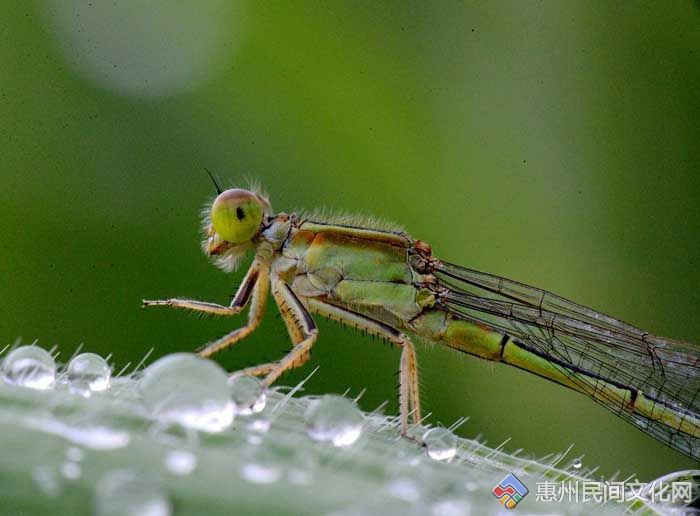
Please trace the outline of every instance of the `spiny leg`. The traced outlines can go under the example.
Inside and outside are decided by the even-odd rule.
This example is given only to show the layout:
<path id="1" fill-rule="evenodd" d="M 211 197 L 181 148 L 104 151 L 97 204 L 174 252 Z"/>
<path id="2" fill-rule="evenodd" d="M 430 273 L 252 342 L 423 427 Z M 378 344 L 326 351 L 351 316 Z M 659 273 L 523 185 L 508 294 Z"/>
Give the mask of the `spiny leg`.
<path id="1" fill-rule="evenodd" d="M 253 376 L 265 376 L 279 364 L 276 362 L 270 362 L 242 369 L 235 372 L 235 375 L 241 374 Z M 300 367 L 306 363 L 310 358 L 310 352 L 308 352 L 304 355 L 300 356 L 296 362 L 290 366 L 290 369 Z"/>
<path id="2" fill-rule="evenodd" d="M 236 343 L 254 331 L 259 325 L 263 317 L 266 304 L 269 287 L 269 273 L 270 267 L 269 260 L 259 264 L 257 274 L 257 280 L 252 290 L 251 299 L 251 304 L 248 315 L 248 320 L 245 326 L 237 329 L 209 344 L 198 351 L 199 356 L 208 357 L 217 352 Z"/>
<path id="3" fill-rule="evenodd" d="M 230 316 L 238 314 L 245 307 L 249 300 L 256 284 L 259 282 L 260 271 L 264 267 L 265 259 L 256 257 L 246 274 L 233 299 L 228 307 L 214 303 L 187 299 L 147 300 L 142 301 L 142 308 L 154 306 L 168 306 L 196 311 L 215 315 Z"/>
<path id="4" fill-rule="evenodd" d="M 419 423 L 421 418 L 418 381 L 417 360 L 414 346 L 409 337 L 391 326 L 350 310 L 310 297 L 307 302 L 311 311 L 356 328 L 362 329 L 370 334 L 384 338 L 400 346 L 402 350 L 399 372 L 399 398 L 401 422 L 401 432 L 405 437 L 408 432 L 408 418 L 411 413 L 414 422 Z"/>
<path id="5" fill-rule="evenodd" d="M 268 387 L 287 370 L 301 366 L 310 358 L 310 350 L 318 335 L 318 331 L 311 316 L 288 285 L 278 276 L 273 273 L 271 280 L 273 296 L 277 304 L 294 346 L 292 350 L 279 361 L 262 364 L 237 371 L 232 376 L 242 374 L 257 376 L 265 376 L 262 383 L 264 387 Z"/>

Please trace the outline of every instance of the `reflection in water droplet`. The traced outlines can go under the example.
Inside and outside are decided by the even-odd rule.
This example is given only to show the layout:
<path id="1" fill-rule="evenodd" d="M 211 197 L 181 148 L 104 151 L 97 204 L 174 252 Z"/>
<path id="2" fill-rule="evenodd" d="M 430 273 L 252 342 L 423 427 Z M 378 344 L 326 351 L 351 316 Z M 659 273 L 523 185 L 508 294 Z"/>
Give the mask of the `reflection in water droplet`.
<path id="1" fill-rule="evenodd" d="M 24 387 L 41 390 L 52 388 L 55 382 L 56 370 L 56 365 L 54 360 L 50 354 L 44 349 L 34 345 L 29 345 L 16 348 L 7 355 L 3 361 L 2 367 L 3 379 L 8 383 Z"/>
<path id="2" fill-rule="evenodd" d="M 286 471 L 287 480 L 290 484 L 302 486 L 309 485 L 313 485 L 319 464 L 316 454 L 309 454 L 307 449 L 297 449 Z"/>
<path id="3" fill-rule="evenodd" d="M 82 449 L 75 446 L 71 446 L 66 449 L 66 458 L 70 461 L 75 462 L 79 462 L 84 458 L 84 453 Z"/>
<path id="4" fill-rule="evenodd" d="M 111 376 L 111 369 L 105 360 L 99 355 L 92 353 L 81 353 L 73 358 L 69 363 L 66 370 L 69 389 L 88 398 L 92 392 L 104 391 L 109 388 Z"/>
<path id="5" fill-rule="evenodd" d="M 223 369 L 213 362 L 188 353 L 176 353 L 160 359 L 148 367 L 139 383 L 139 389 L 142 394 L 144 404 L 154 417 L 163 422 L 179 423 L 187 427 L 212 433 L 224 431 L 232 424 L 234 416 L 234 407 L 231 401 L 227 375 Z"/>
<path id="6" fill-rule="evenodd" d="M 311 402 L 305 416 L 308 434 L 312 439 L 322 442 L 329 442 L 338 447 L 349 446 L 356 442 L 362 433 L 363 417 L 361 413 L 352 401 L 340 396 L 328 395 Z"/>
<path id="7" fill-rule="evenodd" d="M 33 470 L 32 477 L 36 486 L 44 495 L 54 497 L 60 495 L 62 486 L 60 479 L 54 469 L 48 466 L 43 465 L 37 467 Z"/>
<path id="8" fill-rule="evenodd" d="M 22 421 L 26 427 L 46 433 L 60 436 L 74 443 L 84 447 L 99 450 L 111 450 L 124 447 L 129 444 L 130 436 L 128 432 L 121 430 L 112 428 L 102 425 L 85 425 L 77 426 L 69 425 L 57 419 L 52 418 L 26 417 Z"/>
<path id="9" fill-rule="evenodd" d="M 177 423 L 173 423 L 157 421 L 149 427 L 149 434 L 162 444 L 176 448 L 196 449 L 199 445 L 199 436 L 196 430 L 181 425 Z"/>
<path id="10" fill-rule="evenodd" d="M 420 491 L 418 485 L 412 480 L 408 478 L 397 478 L 388 483 L 387 490 L 392 496 L 410 502 L 417 502 L 420 498 Z"/>
<path id="11" fill-rule="evenodd" d="M 256 417 L 251 419 L 247 422 L 246 427 L 249 431 L 254 432 L 260 434 L 264 434 L 270 429 L 271 423 L 270 419 L 263 417 Z"/>
<path id="12" fill-rule="evenodd" d="M 173 474 L 182 476 L 187 475 L 193 472 L 197 465 L 197 458 L 193 453 L 183 450 L 172 450 L 167 453 L 165 460 L 166 469 Z"/>
<path id="13" fill-rule="evenodd" d="M 229 381 L 231 390 L 231 394 L 234 407 L 235 415 L 246 416 L 259 413 L 265 408 L 266 402 L 266 395 L 260 379 L 252 376 L 240 374 L 232 376 Z"/>
<path id="14" fill-rule="evenodd" d="M 576 459 L 575 458 L 571 465 L 573 469 L 581 469 L 583 464 L 582 465 L 582 460 L 579 458 Z"/>
<path id="15" fill-rule="evenodd" d="M 271 449 L 264 447 L 259 447 L 250 453 L 250 457 L 246 460 L 241 469 L 241 476 L 252 483 L 267 484 L 278 482 L 282 474 L 279 458 L 275 456 Z"/>
<path id="16" fill-rule="evenodd" d="M 290 484 L 302 486 L 311 484 L 312 477 L 310 473 L 304 470 L 300 469 L 293 469 L 288 472 L 287 478 Z"/>
<path id="17" fill-rule="evenodd" d="M 60 471 L 63 477 L 70 480 L 74 480 L 80 478 L 81 474 L 81 468 L 79 464 L 71 461 L 67 461 L 62 463 L 60 467 Z"/>
<path id="18" fill-rule="evenodd" d="M 448 461 L 453 458 L 456 454 L 457 449 L 456 444 L 456 438 L 448 429 L 437 427 L 429 430 L 424 434 L 423 438 L 428 454 L 432 459 L 442 461 Z"/>
<path id="19" fill-rule="evenodd" d="M 466 501 L 460 500 L 444 500 L 432 504 L 430 512 L 431 516 L 469 516 L 471 511 L 470 506 Z"/>
<path id="20" fill-rule="evenodd" d="M 160 486 L 153 481 L 140 477 L 130 470 L 116 470 L 108 473 L 99 480 L 93 497 L 93 513 L 97 516 L 170 516 L 172 512 L 172 506 L 166 494 Z"/>

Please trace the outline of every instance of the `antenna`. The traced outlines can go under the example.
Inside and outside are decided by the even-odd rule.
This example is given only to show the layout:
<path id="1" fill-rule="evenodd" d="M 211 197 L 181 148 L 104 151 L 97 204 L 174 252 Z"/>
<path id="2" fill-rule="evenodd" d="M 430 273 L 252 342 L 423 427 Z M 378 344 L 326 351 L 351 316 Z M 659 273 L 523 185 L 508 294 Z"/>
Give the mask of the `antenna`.
<path id="1" fill-rule="evenodd" d="M 222 190 L 217 181 L 213 175 L 209 170 L 208 168 L 204 167 L 205 172 L 206 171 L 213 183 L 217 192 L 217 194 L 221 194 Z"/>

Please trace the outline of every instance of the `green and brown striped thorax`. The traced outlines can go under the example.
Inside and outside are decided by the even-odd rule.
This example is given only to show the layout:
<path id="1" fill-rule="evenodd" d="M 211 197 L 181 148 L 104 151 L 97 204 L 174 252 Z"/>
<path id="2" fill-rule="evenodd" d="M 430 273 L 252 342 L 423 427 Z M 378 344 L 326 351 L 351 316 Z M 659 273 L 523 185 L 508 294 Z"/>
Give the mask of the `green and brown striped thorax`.
<path id="1" fill-rule="evenodd" d="M 295 293 L 300 297 L 318 298 L 378 319 L 391 325 L 403 328 L 427 309 L 436 305 L 437 285 L 432 275 L 418 271 L 413 265 L 416 253 L 429 253 L 429 246 L 401 232 L 368 229 L 304 220 L 297 220 L 292 216 L 288 235 L 278 252 L 273 268 L 288 281 Z"/>

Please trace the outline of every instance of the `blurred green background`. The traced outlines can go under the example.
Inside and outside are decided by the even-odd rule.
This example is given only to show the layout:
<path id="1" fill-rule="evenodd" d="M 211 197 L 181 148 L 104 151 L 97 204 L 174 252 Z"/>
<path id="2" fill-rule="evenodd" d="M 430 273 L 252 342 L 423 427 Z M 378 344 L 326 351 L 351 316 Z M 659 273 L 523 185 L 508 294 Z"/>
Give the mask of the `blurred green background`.
<path id="1" fill-rule="evenodd" d="M 118 368 L 155 348 L 154 356 L 192 349 L 242 324 L 243 320 L 200 320 L 175 311 L 140 311 L 140 298 L 184 296 L 226 303 L 244 271 L 227 276 L 210 265 L 199 249 L 199 209 L 214 191 L 202 168 L 207 167 L 234 185 L 247 176 L 263 182 L 277 211 L 320 206 L 374 214 L 401 222 L 414 237 L 429 241 L 438 257 L 543 287 L 666 336 L 699 342 L 700 272 L 700 10 L 694 2 L 423 2 L 301 3 L 271 6 L 261 2 L 88 2 L 54 1 L 1 4 L 0 76 L 0 341 L 9 345 L 19 336 L 70 355 L 77 346 L 112 357 Z M 422 399 L 434 422 L 449 424 L 463 415 L 472 417 L 459 431 L 468 438 L 480 434 L 493 446 L 512 436 L 505 448 L 539 456 L 575 445 L 572 455 L 585 454 L 584 464 L 607 476 L 618 470 L 645 480 L 695 464 L 577 394 L 520 371 L 443 350 L 421 348 Z M 389 411 L 396 411 L 394 392 L 399 351 L 330 322 L 320 321 L 321 337 L 310 364 L 282 379 L 295 384 L 319 364 L 306 392 L 367 391 L 360 404 L 371 410 L 390 397 Z M 271 309 L 260 331 L 216 359 L 229 370 L 279 357 L 289 345 L 283 324 Z"/>

